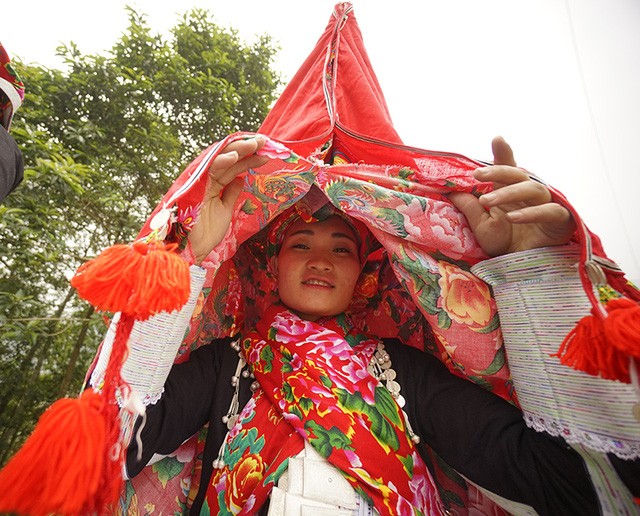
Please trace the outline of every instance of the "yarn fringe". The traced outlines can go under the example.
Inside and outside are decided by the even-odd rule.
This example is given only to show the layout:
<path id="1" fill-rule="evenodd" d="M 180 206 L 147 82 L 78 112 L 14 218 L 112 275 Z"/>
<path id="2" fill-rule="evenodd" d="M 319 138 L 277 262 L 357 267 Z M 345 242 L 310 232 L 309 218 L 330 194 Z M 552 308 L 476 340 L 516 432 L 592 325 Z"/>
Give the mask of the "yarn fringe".
<path id="1" fill-rule="evenodd" d="M 163 311 L 170 312 L 181 308 L 188 301 L 190 285 L 188 263 L 174 252 L 176 244 L 165 245 L 161 242 L 150 242 L 138 241 L 131 245 L 114 245 L 80 267 L 71 281 L 71 285 L 77 290 L 79 295 L 99 310 L 103 311 L 128 313 L 138 320 L 144 320 L 153 315 Z"/>
<path id="2" fill-rule="evenodd" d="M 125 447 L 120 426 L 120 409 L 116 401 L 119 395 L 124 397 L 129 394 L 129 387 L 121 376 L 121 368 L 128 352 L 128 340 L 136 318 L 123 313 L 118 322 L 101 392 L 88 389 L 77 399 L 59 399 L 42 415 L 33 432 L 22 447 L 0 472 L 0 513 L 12 513 L 27 514 L 34 516 L 92 514 L 102 513 L 108 506 L 116 503 L 123 487 L 123 469 Z"/>
<path id="3" fill-rule="evenodd" d="M 605 317 L 594 309 L 591 314 L 581 319 L 570 333 L 564 339 L 557 353 L 553 355 L 560 358 L 561 363 L 592 375 L 607 379 L 630 383 L 629 362 L 629 357 L 640 358 L 640 306 L 632 300 L 621 297 L 609 300 L 605 306 L 607 313 Z"/>

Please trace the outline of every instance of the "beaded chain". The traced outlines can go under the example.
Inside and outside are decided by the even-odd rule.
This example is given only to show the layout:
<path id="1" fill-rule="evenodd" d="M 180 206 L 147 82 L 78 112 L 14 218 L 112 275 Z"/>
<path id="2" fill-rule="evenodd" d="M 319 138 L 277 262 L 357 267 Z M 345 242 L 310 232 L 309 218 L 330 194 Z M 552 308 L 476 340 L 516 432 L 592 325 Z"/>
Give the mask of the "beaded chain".
<path id="1" fill-rule="evenodd" d="M 396 380 L 397 374 L 392 367 L 391 357 L 386 351 L 382 342 L 377 345 L 376 351 L 369 361 L 368 372 L 384 385 L 398 404 L 401 409 L 411 441 L 415 444 L 420 443 L 420 437 L 414 433 L 410 424 L 409 419 L 404 409 L 406 402 L 405 398 L 400 394 L 401 390 L 401 386 Z"/>

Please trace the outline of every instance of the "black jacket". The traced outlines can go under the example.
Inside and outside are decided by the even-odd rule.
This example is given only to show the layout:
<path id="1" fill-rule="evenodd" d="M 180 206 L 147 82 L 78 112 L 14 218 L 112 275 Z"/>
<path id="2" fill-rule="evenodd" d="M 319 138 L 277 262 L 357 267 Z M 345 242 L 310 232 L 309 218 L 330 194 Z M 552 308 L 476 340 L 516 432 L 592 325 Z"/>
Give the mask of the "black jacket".
<path id="1" fill-rule="evenodd" d="M 0 202 L 19 185 L 23 178 L 24 172 L 23 158 L 20 150 L 16 142 L 3 126 L 0 126 Z"/>
<path id="2" fill-rule="evenodd" d="M 497 396 L 466 380 L 454 376 L 436 358 L 394 340 L 385 340 L 385 347 L 391 357 L 406 403 L 405 408 L 414 431 L 421 437 L 419 450 L 427 463 L 426 444 L 458 472 L 483 487 L 503 497 L 532 506 L 541 515 L 580 515 L 599 514 L 599 504 L 582 458 L 562 440 L 528 428 L 517 408 Z M 130 476 L 139 473 L 154 453 L 169 454 L 208 422 L 209 426 L 203 461 L 201 486 L 192 509 L 193 514 L 199 513 L 213 469 L 212 463 L 226 434 L 226 426 L 221 421 L 227 410 L 233 394 L 230 379 L 236 368 L 238 357 L 229 344 L 232 339 L 221 339 L 193 352 L 188 362 L 174 366 L 165 385 L 165 393 L 157 404 L 148 407 L 146 423 L 142 433 L 143 458 L 137 463 L 135 442 L 128 450 L 127 469 Z M 250 379 L 242 379 L 239 405 L 244 406 L 250 397 Z"/>

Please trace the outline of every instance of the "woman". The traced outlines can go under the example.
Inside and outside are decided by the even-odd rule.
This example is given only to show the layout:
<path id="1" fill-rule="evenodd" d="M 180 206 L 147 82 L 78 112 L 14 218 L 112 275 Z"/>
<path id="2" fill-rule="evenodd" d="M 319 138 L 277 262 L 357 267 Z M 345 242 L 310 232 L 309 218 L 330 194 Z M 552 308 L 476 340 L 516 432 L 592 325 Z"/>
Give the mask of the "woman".
<path id="1" fill-rule="evenodd" d="M 367 230 L 327 206 L 311 212 L 299 206 L 273 222 L 268 235 L 277 249 L 271 268 L 277 279 L 280 302 L 268 309 L 255 329 L 234 342 L 214 342 L 195 351 L 188 362 L 174 367 L 166 383 L 162 400 L 147 409 L 147 420 L 141 432 L 142 448 L 134 441 L 128 450 L 127 473 L 135 476 L 155 454 L 169 454 L 206 423 L 210 424 L 204 453 L 201 488 L 192 507 L 193 512 L 264 512 L 269 495 L 273 513 L 285 513 L 293 507 L 312 506 L 326 514 L 330 505 L 339 513 L 369 506 L 388 514 L 412 512 L 414 508 L 428 514 L 441 513 L 441 503 L 428 470 L 427 444 L 468 480 L 502 497 L 534 507 L 539 514 L 598 514 L 598 502 L 581 457 L 561 440 L 527 429 L 517 408 L 469 382 L 453 376 L 438 360 L 389 338 L 383 341 L 359 332 L 346 314 L 366 253 Z M 494 140 L 495 166 L 479 169 L 476 175 L 499 186 L 493 194 L 477 198 L 459 193 L 451 199 L 467 217 L 485 251 L 492 255 L 567 242 L 575 229 L 568 211 L 551 201 L 549 192 L 516 167 L 509 148 L 502 139 Z M 267 161 L 256 154 L 264 142 L 259 139 L 232 142 L 211 166 L 211 191 L 189 241 L 198 264 L 225 235 L 234 203 L 242 186 L 236 176 Z M 302 470 L 313 479 L 301 489 L 297 484 Z M 336 488 L 346 478 L 347 488 Z"/>

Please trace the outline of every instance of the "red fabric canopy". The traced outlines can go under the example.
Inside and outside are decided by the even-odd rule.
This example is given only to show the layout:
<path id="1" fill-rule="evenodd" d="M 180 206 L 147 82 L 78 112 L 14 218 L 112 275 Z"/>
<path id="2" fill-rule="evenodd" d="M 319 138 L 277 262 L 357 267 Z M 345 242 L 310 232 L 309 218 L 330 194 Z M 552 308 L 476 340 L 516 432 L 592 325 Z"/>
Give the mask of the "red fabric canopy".
<path id="1" fill-rule="evenodd" d="M 302 156 L 320 155 L 323 146 L 331 141 L 333 149 L 345 153 L 349 161 L 355 162 L 362 160 L 369 164 L 401 164 L 415 166 L 409 148 L 394 148 L 389 145 L 402 147 L 402 141 L 393 126 L 385 99 L 368 57 L 360 30 L 350 3 L 346 2 L 336 5 L 326 28 L 315 47 L 288 85 L 262 124 L 260 132 L 280 141 Z"/>

